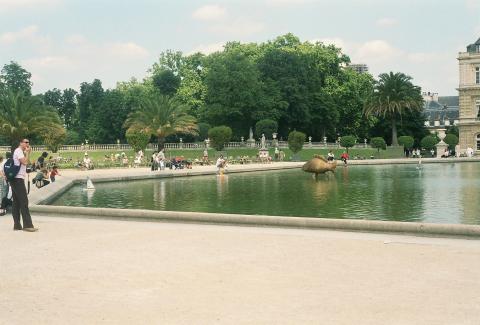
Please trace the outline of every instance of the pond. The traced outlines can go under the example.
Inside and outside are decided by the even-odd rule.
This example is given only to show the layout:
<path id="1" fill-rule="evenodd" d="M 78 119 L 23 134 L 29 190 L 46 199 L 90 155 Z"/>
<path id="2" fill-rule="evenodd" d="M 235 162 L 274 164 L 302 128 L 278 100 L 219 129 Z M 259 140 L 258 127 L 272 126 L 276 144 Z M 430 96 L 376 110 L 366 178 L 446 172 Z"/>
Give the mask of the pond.
<path id="1" fill-rule="evenodd" d="M 94 192 L 83 191 L 83 185 L 77 185 L 54 201 L 53 205 L 187 211 L 287 216 L 404 221 L 418 221 L 435 223 L 480 224 L 480 163 L 443 163 L 441 164 L 423 164 L 420 168 L 416 165 L 360 166 L 338 167 L 335 175 L 321 175 L 317 182 L 311 175 L 298 170 L 268 171 L 232 174 L 221 176 L 212 175 L 206 176 L 167 178 L 122 182 L 98 183 Z"/>

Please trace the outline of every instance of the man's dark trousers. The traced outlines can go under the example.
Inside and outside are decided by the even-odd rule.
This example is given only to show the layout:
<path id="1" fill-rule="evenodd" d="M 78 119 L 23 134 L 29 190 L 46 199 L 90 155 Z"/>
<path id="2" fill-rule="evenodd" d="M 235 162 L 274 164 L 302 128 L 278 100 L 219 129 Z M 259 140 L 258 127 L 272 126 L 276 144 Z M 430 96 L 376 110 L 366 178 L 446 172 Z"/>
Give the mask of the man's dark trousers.
<path id="1" fill-rule="evenodd" d="M 14 229 L 22 229 L 20 221 L 20 212 L 23 220 L 23 228 L 33 228 L 32 218 L 31 217 L 28 206 L 28 201 L 27 192 L 24 179 L 20 178 L 16 178 L 12 181 L 9 181 L 12 189 L 12 198 L 13 200 L 12 213 L 14 221 Z"/>

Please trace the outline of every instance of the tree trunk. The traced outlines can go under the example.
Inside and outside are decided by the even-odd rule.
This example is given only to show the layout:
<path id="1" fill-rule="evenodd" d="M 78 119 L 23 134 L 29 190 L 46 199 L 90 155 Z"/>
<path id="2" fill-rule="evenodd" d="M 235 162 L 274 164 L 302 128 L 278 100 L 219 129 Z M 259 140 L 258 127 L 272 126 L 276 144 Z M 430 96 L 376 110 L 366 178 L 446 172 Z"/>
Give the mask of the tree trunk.
<path id="1" fill-rule="evenodd" d="M 392 118 L 392 141 L 391 145 L 394 146 L 398 146 L 397 130 L 396 123 L 396 119 L 394 118 Z"/>
<path id="2" fill-rule="evenodd" d="M 162 150 L 163 149 L 164 149 L 165 138 L 164 137 L 160 137 L 159 135 L 158 140 L 158 151 Z"/>

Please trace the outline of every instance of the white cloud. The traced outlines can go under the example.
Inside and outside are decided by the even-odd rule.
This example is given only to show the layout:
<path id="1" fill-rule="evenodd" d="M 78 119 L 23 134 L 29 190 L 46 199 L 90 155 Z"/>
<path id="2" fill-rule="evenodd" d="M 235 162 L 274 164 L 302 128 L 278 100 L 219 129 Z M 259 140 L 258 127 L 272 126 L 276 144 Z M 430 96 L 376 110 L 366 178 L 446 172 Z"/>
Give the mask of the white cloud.
<path id="1" fill-rule="evenodd" d="M 386 41 L 382 40 L 371 40 L 373 41 L 368 41 L 363 44 L 357 49 L 356 53 L 356 57 L 361 60 L 372 59 L 376 61 L 387 61 L 395 58 L 401 55 L 402 53 L 401 51 L 395 48 Z"/>
<path id="2" fill-rule="evenodd" d="M 320 42 L 323 43 L 325 45 L 333 45 L 337 47 L 342 49 L 345 53 L 346 44 L 344 40 L 340 38 L 324 38 L 320 39 L 314 39 L 309 41 L 312 43 Z"/>
<path id="3" fill-rule="evenodd" d="M 104 53 L 110 56 L 116 56 L 120 58 L 131 59 L 141 58 L 145 58 L 149 56 L 149 51 L 144 48 L 132 42 L 125 43 L 116 43 L 106 44 L 104 47 L 105 51 Z"/>
<path id="4" fill-rule="evenodd" d="M 261 32 L 265 30 L 265 24 L 240 17 L 234 20 L 219 24 L 212 25 L 209 29 L 210 31 L 220 35 L 224 36 L 224 38 L 240 40 L 244 39 Z"/>
<path id="5" fill-rule="evenodd" d="M 14 32 L 7 32 L 0 34 L 0 43 L 3 44 L 10 44 L 18 41 L 33 40 L 37 36 L 38 30 L 38 26 L 34 25 L 31 25 L 24 28 Z"/>
<path id="6" fill-rule="evenodd" d="M 267 5 L 274 6 L 285 6 L 300 5 L 317 2 L 317 0 L 265 0 Z"/>
<path id="7" fill-rule="evenodd" d="M 32 9 L 48 7 L 55 6 L 61 4 L 63 0 L 0 0 L 0 12 L 4 12 L 12 10 L 28 9 Z"/>
<path id="8" fill-rule="evenodd" d="M 478 0 L 465 0 L 465 5 L 467 8 L 468 9 L 472 10 L 479 9 L 480 7 L 480 1 Z"/>
<path id="9" fill-rule="evenodd" d="M 200 52 L 207 55 L 216 52 L 221 52 L 224 50 L 224 46 L 226 42 L 217 42 L 219 43 L 205 44 L 207 45 L 201 44 L 192 49 L 187 55 L 189 55 Z"/>
<path id="10" fill-rule="evenodd" d="M 395 18 L 383 17 L 385 18 L 378 19 L 376 22 L 377 25 L 381 27 L 390 27 L 398 24 L 398 20 L 394 19 Z"/>
<path id="11" fill-rule="evenodd" d="M 227 13 L 226 9 L 217 5 L 207 5 L 202 7 L 201 7 L 196 10 L 192 13 L 192 17 L 199 20 L 208 21 L 214 21 L 221 20 L 227 17 Z"/>

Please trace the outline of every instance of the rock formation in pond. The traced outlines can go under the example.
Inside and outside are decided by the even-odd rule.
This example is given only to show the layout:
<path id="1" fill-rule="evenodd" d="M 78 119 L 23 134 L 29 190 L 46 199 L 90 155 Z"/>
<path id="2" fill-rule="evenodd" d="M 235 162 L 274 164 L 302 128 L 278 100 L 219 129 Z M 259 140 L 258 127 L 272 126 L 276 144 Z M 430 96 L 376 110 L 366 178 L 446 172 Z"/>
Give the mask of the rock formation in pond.
<path id="1" fill-rule="evenodd" d="M 329 171 L 334 172 L 337 166 L 337 162 L 333 161 L 329 163 L 323 156 L 318 155 L 314 155 L 314 158 L 311 159 L 304 164 L 302 168 L 303 171 L 311 173 L 314 173 L 316 177 L 320 174 L 325 173 Z"/>

